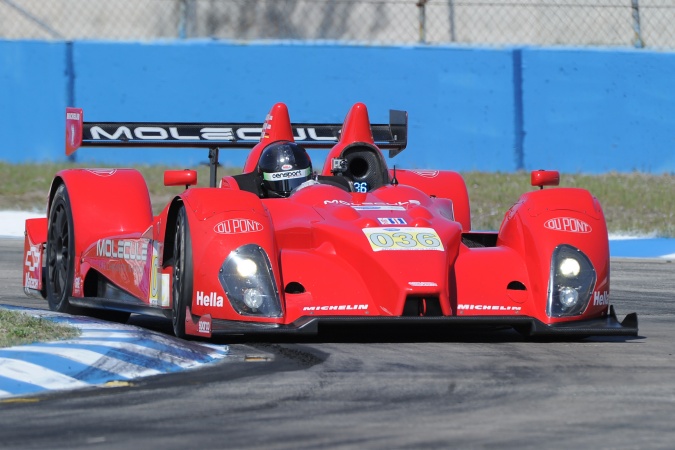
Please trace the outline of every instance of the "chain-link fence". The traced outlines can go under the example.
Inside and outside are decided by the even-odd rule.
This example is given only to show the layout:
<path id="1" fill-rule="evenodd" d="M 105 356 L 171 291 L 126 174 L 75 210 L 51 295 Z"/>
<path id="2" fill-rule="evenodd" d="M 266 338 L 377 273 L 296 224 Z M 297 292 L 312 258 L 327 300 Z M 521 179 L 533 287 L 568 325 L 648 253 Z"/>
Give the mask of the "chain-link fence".
<path id="1" fill-rule="evenodd" d="M 0 0 L 0 39 L 34 39 L 77 40 L 81 39 L 140 40 L 208 38 L 246 41 L 272 39 L 314 41 L 342 41 L 379 44 L 452 43 L 479 45 L 544 45 L 638 47 L 675 49 L 675 0 L 104 0 Z"/>

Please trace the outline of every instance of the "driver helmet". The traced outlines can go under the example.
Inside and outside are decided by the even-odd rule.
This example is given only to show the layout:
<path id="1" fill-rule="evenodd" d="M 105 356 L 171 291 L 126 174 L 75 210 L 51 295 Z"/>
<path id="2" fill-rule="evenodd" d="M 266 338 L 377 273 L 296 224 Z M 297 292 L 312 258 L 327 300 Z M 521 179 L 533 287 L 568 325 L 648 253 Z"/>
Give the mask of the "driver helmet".
<path id="1" fill-rule="evenodd" d="M 283 141 L 274 143 L 265 148 L 260 157 L 258 165 L 258 171 L 261 178 L 264 189 L 270 197 L 288 197 L 292 190 L 296 188 L 306 181 L 311 180 L 312 170 L 311 161 L 305 149 L 293 142 Z"/>

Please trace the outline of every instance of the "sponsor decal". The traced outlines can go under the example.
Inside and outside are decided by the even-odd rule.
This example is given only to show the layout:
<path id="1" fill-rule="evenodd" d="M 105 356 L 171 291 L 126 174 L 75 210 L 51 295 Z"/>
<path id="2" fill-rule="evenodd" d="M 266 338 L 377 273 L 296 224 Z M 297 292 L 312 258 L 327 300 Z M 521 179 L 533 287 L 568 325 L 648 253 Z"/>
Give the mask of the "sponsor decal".
<path id="1" fill-rule="evenodd" d="M 223 128 L 217 127 L 206 127 L 199 130 L 200 135 L 181 135 L 177 127 L 167 127 L 157 126 L 149 127 L 145 126 L 133 127 L 121 126 L 109 133 L 100 126 L 92 126 L 90 132 L 93 140 L 155 140 L 213 140 L 230 141 L 234 140 L 233 129 L 227 127 Z"/>
<path id="2" fill-rule="evenodd" d="M 544 224 L 544 227 L 551 230 L 575 233 L 589 233 L 593 230 L 590 225 L 584 221 L 580 219 L 568 217 L 558 217 L 547 220 Z"/>
<path id="3" fill-rule="evenodd" d="M 410 286 L 419 287 L 436 287 L 437 285 L 437 283 L 433 282 L 410 282 L 408 283 Z"/>
<path id="4" fill-rule="evenodd" d="M 82 291 L 82 278 L 79 274 L 74 277 L 73 284 L 73 295 L 77 296 L 81 295 Z"/>
<path id="5" fill-rule="evenodd" d="M 364 310 L 368 310 L 368 304 L 356 304 L 352 305 L 337 305 L 315 306 L 307 306 L 303 307 L 303 311 L 345 311 Z"/>
<path id="6" fill-rule="evenodd" d="M 411 170 L 412 173 L 414 173 L 419 176 L 427 178 L 435 178 L 440 172 L 437 170 Z"/>
<path id="7" fill-rule="evenodd" d="M 26 254 L 25 264 L 30 272 L 34 272 L 40 266 L 41 262 L 41 254 L 39 246 L 31 245 L 29 249 Z"/>
<path id="8" fill-rule="evenodd" d="M 315 128 L 311 127 L 306 128 L 300 127 L 293 127 L 294 139 L 296 141 L 302 141 L 306 140 L 315 141 L 331 141 L 335 142 L 338 139 L 334 136 L 319 136 Z"/>
<path id="9" fill-rule="evenodd" d="M 479 305 L 458 304 L 457 307 L 458 310 L 466 310 L 489 311 L 512 311 L 517 312 L 521 310 L 521 306 L 513 306 L 493 305 L 477 304 Z"/>
<path id="10" fill-rule="evenodd" d="M 41 244 L 36 245 L 30 244 L 26 252 L 23 271 L 24 275 L 24 282 L 23 284 L 24 288 L 29 289 L 40 290 L 42 283 L 42 267 L 41 263 L 42 255 L 42 248 Z"/>
<path id="11" fill-rule="evenodd" d="M 439 236 L 434 229 L 421 227 L 407 227 L 393 228 L 371 227 L 362 229 L 373 251 L 402 250 L 413 250 L 417 251 L 432 250 L 443 251 L 444 249 Z"/>
<path id="12" fill-rule="evenodd" d="M 262 128 L 259 130 L 260 140 L 267 139 L 269 138 L 269 134 L 266 131 L 272 128 L 272 124 L 268 122 L 272 122 L 273 116 L 268 114 L 266 117 L 265 121 L 263 124 Z"/>
<path id="13" fill-rule="evenodd" d="M 149 299 L 150 305 L 156 306 L 159 302 L 159 298 L 161 294 L 161 286 L 159 260 L 159 243 L 153 241 L 150 269 L 149 267 L 150 275 Z"/>
<path id="14" fill-rule="evenodd" d="M 70 143 L 71 147 L 74 147 L 75 145 L 75 126 L 71 124 L 70 129 Z"/>
<path id="15" fill-rule="evenodd" d="M 237 218 L 233 218 L 221 222 L 214 226 L 214 232 L 221 234 L 238 234 L 262 231 L 264 228 L 261 223 L 253 219 Z"/>
<path id="16" fill-rule="evenodd" d="M 261 128 L 250 128 L 245 127 L 239 128 L 233 130 L 238 140 L 252 140 L 256 141 L 260 140 L 261 136 Z"/>
<path id="17" fill-rule="evenodd" d="M 148 243 L 144 241 L 122 239 L 118 240 L 102 239 L 97 242 L 96 254 L 100 257 L 104 257 L 122 259 L 132 261 L 145 261 L 148 253 Z"/>
<path id="18" fill-rule="evenodd" d="M 66 119 L 69 120 L 80 120 L 80 115 L 81 114 L 77 113 L 70 112 L 66 114 Z"/>
<path id="19" fill-rule="evenodd" d="M 104 262 L 99 265 L 94 262 L 94 265 L 101 268 L 101 270 L 107 271 L 115 274 L 120 277 L 121 280 L 126 283 L 131 279 L 135 279 L 134 272 L 130 265 L 122 260 L 113 259 L 115 260 L 102 261 Z"/>
<path id="20" fill-rule="evenodd" d="M 358 211 L 405 211 L 405 208 L 401 206 L 397 206 L 375 205 L 355 205 L 351 208 Z"/>
<path id="21" fill-rule="evenodd" d="M 95 175 L 102 177 L 109 177 L 115 174 L 117 170 L 118 169 L 85 169 L 89 172 Z"/>
<path id="22" fill-rule="evenodd" d="M 26 288 L 38 290 L 39 288 L 39 282 L 37 278 L 32 277 L 30 273 L 27 272 L 25 275 L 24 285 Z"/>
<path id="23" fill-rule="evenodd" d="M 115 141 L 141 140 L 156 141 L 167 140 L 214 141 L 257 140 L 268 137 L 268 131 L 273 126 L 269 123 L 265 123 L 262 127 L 236 127 L 228 126 L 199 128 L 197 132 L 193 126 L 172 126 L 168 125 L 142 126 L 106 126 L 94 125 L 88 130 L 92 140 Z M 336 136 L 319 136 L 315 127 L 293 127 L 295 140 L 328 141 L 337 141 Z M 267 118 L 271 121 L 272 117 Z"/>
<path id="24" fill-rule="evenodd" d="M 159 273 L 152 276 L 153 280 L 151 286 L 151 292 L 149 300 L 150 305 L 166 307 L 170 306 L 169 300 L 170 286 L 170 275 L 168 274 Z"/>
<path id="25" fill-rule="evenodd" d="M 387 225 L 406 225 L 407 223 L 405 219 L 401 218 L 377 218 L 380 223 L 380 224 Z"/>
<path id="26" fill-rule="evenodd" d="M 596 306 L 605 306 L 609 305 L 609 295 L 608 291 L 601 292 L 597 291 L 595 293 L 594 291 L 593 305 Z"/>
<path id="27" fill-rule="evenodd" d="M 170 282 L 171 282 L 169 274 L 161 274 L 161 289 L 160 306 L 166 307 L 170 307 Z"/>
<path id="28" fill-rule="evenodd" d="M 349 206 L 357 210 L 387 210 L 402 211 L 411 205 L 420 205 L 420 202 L 416 200 L 402 201 L 393 203 L 375 202 L 352 203 L 342 200 L 324 200 L 324 205 L 342 205 Z"/>
<path id="29" fill-rule="evenodd" d="M 198 332 L 201 333 L 209 334 L 210 336 L 211 330 L 211 324 L 210 320 L 205 320 L 201 318 L 198 322 Z"/>
<path id="30" fill-rule="evenodd" d="M 283 171 L 289 170 L 293 168 L 293 166 L 289 164 L 283 164 L 285 165 L 281 165 L 283 166 L 281 167 Z"/>
<path id="31" fill-rule="evenodd" d="M 304 169 L 300 169 L 292 171 L 286 172 L 281 172 L 263 173 L 263 179 L 269 181 L 277 181 L 291 179 L 305 178 L 311 175 L 311 170 L 308 168 Z"/>
<path id="32" fill-rule="evenodd" d="M 201 306 L 222 307 L 224 302 L 223 301 L 223 297 L 218 295 L 214 292 L 207 294 L 202 291 L 197 291 L 196 296 L 196 305 Z"/>

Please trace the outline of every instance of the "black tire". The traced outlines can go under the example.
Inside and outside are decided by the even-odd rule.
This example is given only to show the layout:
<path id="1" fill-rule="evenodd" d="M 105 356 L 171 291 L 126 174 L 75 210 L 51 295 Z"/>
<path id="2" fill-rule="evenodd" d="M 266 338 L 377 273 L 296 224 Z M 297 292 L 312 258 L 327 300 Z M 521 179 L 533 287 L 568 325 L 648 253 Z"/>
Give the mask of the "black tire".
<path id="1" fill-rule="evenodd" d="M 178 338 L 185 338 L 186 307 L 191 305 L 193 286 L 193 266 L 192 247 L 189 226 L 184 206 L 181 206 L 178 212 L 176 222 L 176 228 L 174 240 L 174 263 L 172 285 L 173 283 L 172 296 L 172 321 L 174 333 Z"/>
<path id="2" fill-rule="evenodd" d="M 66 186 L 62 184 L 56 191 L 51 206 L 48 221 L 48 231 L 46 251 L 46 292 L 50 310 L 67 313 L 72 313 L 76 310 L 69 303 L 68 299 L 72 292 L 75 253 L 74 248 L 74 229 L 71 208 Z"/>

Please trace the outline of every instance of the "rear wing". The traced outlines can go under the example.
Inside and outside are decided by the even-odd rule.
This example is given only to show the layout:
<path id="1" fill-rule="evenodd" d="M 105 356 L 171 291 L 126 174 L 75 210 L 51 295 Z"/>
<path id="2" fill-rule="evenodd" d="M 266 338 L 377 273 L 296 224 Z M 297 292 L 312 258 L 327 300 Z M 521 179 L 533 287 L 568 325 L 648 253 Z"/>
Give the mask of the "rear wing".
<path id="1" fill-rule="evenodd" d="M 260 142 L 263 127 L 262 123 L 162 123 L 140 122 L 84 122 L 82 109 L 68 107 L 66 111 L 66 154 L 71 156 L 80 146 L 99 147 L 174 147 L 218 149 L 223 148 L 250 149 Z M 407 146 L 407 111 L 390 110 L 390 124 L 370 124 L 375 145 L 384 150 L 389 150 L 389 156 L 394 157 Z M 295 142 L 308 148 L 330 148 L 337 144 L 343 124 L 291 123 Z"/>

